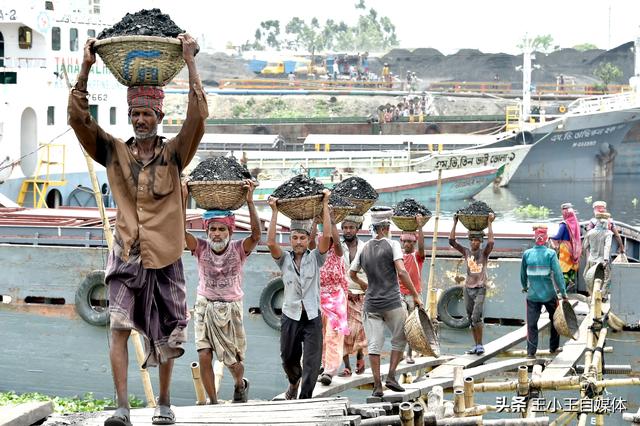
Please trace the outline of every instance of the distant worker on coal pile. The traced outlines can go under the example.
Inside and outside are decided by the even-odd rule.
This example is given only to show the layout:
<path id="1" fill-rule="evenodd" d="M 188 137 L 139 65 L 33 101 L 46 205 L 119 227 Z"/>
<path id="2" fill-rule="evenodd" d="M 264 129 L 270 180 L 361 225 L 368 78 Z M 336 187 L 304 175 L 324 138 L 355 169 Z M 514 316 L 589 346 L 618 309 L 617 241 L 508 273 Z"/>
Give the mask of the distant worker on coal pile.
<path id="1" fill-rule="evenodd" d="M 180 174 L 194 156 L 204 132 L 204 123 L 208 115 L 206 96 L 199 79 L 194 56 L 198 48 L 196 41 L 186 33 L 177 37 L 182 43 L 183 57 L 189 73 L 189 87 L 187 115 L 182 128 L 173 139 L 167 140 L 157 135 L 157 129 L 163 118 L 162 106 L 164 94 L 160 87 L 152 86 L 129 87 L 127 97 L 134 136 L 125 142 L 105 132 L 90 115 L 87 86 L 91 68 L 96 60 L 94 49 L 95 39 L 89 38 L 85 45 L 82 65 L 75 87 L 71 90 L 68 109 L 69 123 L 86 152 L 97 162 L 105 167 L 117 209 L 114 243 L 107 266 L 105 280 L 108 287 L 111 338 L 110 355 L 118 407 L 112 419 L 117 424 L 126 424 L 130 421 L 127 382 L 128 360 L 127 342 L 132 328 L 144 335 L 147 350 L 143 367 L 159 365 L 160 391 L 153 423 L 172 424 L 176 419 L 170 408 L 170 383 L 174 359 L 183 355 L 188 321 L 185 280 L 181 258 L 183 252 L 185 223 L 182 204 Z"/>
<path id="2" fill-rule="evenodd" d="M 592 229 L 588 231 L 584 238 L 583 251 L 587 256 L 585 270 L 585 274 L 596 264 L 603 264 L 605 271 L 603 286 L 608 290 L 610 273 L 610 257 L 613 232 L 608 228 L 610 215 L 609 213 L 604 212 L 596 214 L 596 226 Z"/>
<path id="3" fill-rule="evenodd" d="M 392 86 L 392 77 L 390 68 L 388 64 L 389 63 L 384 63 L 383 70 L 382 68 L 382 73 L 383 81 L 386 82 L 386 86 L 389 88 L 393 87 Z"/>
<path id="4" fill-rule="evenodd" d="M 272 257 L 281 270 L 284 287 L 284 296 L 281 321 L 280 351 L 284 369 L 290 385 L 285 393 L 285 399 L 308 399 L 312 397 L 320 367 L 322 354 L 322 320 L 320 314 L 320 269 L 324 263 L 331 244 L 330 233 L 323 234 L 314 250 L 308 251 L 312 220 L 291 220 L 290 244 L 293 250 L 284 252 L 276 240 L 276 233 L 278 210 L 276 197 L 270 197 L 268 201 L 273 213 L 268 227 L 267 245 Z M 331 229 L 331 221 L 328 204 L 331 191 L 324 189 L 322 220 L 324 229 Z M 299 364 L 303 357 L 303 367 Z M 301 385 L 299 397 L 298 389 Z"/>
<path id="5" fill-rule="evenodd" d="M 526 293 L 527 350 L 527 358 L 535 358 L 538 347 L 538 328 L 537 324 L 540 317 L 542 307 L 546 307 L 551 323 L 549 348 L 551 353 L 555 353 L 559 348 L 560 336 L 553 325 L 553 315 L 558 305 L 557 288 L 561 294 L 563 300 L 567 300 L 567 296 L 563 273 L 555 251 L 546 246 L 548 238 L 547 225 L 534 225 L 535 247 L 525 250 L 521 263 L 521 271 L 520 275 L 522 291 Z"/>
<path id="6" fill-rule="evenodd" d="M 199 360 L 203 385 L 209 397 L 209 404 L 217 404 L 217 393 L 212 362 L 214 351 L 218 360 L 230 369 L 235 384 L 233 398 L 234 403 L 247 402 L 248 396 L 249 382 L 244 376 L 244 364 L 246 345 L 246 340 L 243 322 L 243 300 L 244 293 L 242 289 L 243 266 L 250 254 L 258 244 L 261 236 L 260 221 L 253 199 L 253 195 L 256 184 L 247 178 L 245 185 L 248 189 L 246 199 L 250 218 L 251 234 L 243 239 L 231 239 L 235 226 L 235 215 L 230 211 L 207 210 L 202 216 L 208 239 L 197 238 L 189 232 L 185 232 L 186 246 L 197 259 L 199 278 L 194 316 L 195 339 Z M 187 192 L 185 184 L 183 192 L 185 206 Z"/>
<path id="7" fill-rule="evenodd" d="M 578 219 L 571 203 L 563 203 L 561 207 L 563 218 L 564 219 L 560 224 L 557 234 L 550 238 L 552 244 L 558 251 L 558 257 L 564 276 L 566 286 L 569 292 L 574 289 L 577 282 L 577 274 L 579 267 L 582 248 L 580 225 Z"/>
<path id="8" fill-rule="evenodd" d="M 417 236 L 415 232 L 402 232 L 400 238 L 400 242 L 403 252 L 403 262 L 406 270 L 410 277 L 415 289 L 418 294 L 422 294 L 422 270 L 424 265 L 425 257 L 424 235 L 422 227 L 418 227 Z M 400 290 L 403 303 L 408 314 L 412 313 L 416 306 L 414 302 L 412 292 L 399 279 Z M 408 343 L 405 361 L 409 364 L 416 363 L 412 356 L 412 349 Z M 423 215 L 417 215 L 416 218 L 419 224 L 423 222 Z"/>
<path id="9" fill-rule="evenodd" d="M 601 213 L 607 213 L 607 203 L 604 201 L 595 201 L 592 205 L 594 217 L 592 217 L 586 227 L 587 231 L 588 231 L 596 227 L 598 221 L 597 216 Z M 610 214 L 608 218 L 608 229 L 613 232 L 613 236 L 617 242 L 618 248 L 618 254 L 625 254 L 625 248 L 624 243 L 614 222 Z"/>
<path id="10" fill-rule="evenodd" d="M 453 226 L 449 236 L 449 245 L 462 254 L 467 268 L 464 290 L 463 290 L 466 312 L 469 319 L 475 344 L 473 348 L 466 353 L 471 354 L 481 355 L 485 352 L 482 341 L 483 339 L 483 308 L 486 294 L 487 276 L 487 264 L 489 256 L 494 247 L 494 236 L 492 228 L 492 223 L 495 218 L 494 213 L 490 213 L 488 219 L 488 240 L 484 248 L 481 247 L 484 236 L 482 231 L 477 232 L 469 231 L 470 248 L 463 246 L 456 241 L 456 228 L 458 221 L 457 215 L 454 215 Z"/>
<path id="11" fill-rule="evenodd" d="M 353 371 L 350 363 L 349 356 L 356 353 L 356 366 L 355 373 L 360 374 L 364 373 L 365 367 L 365 361 L 364 357 L 367 346 L 367 342 L 363 322 L 364 298 L 364 292 L 358 283 L 353 281 L 347 272 L 348 287 L 347 302 L 347 317 L 350 333 L 344 337 L 344 347 L 343 352 L 344 370 L 340 375 L 343 377 L 350 377 Z M 362 228 L 363 216 L 357 215 L 349 215 L 341 222 L 342 237 L 343 257 L 346 269 L 348 271 L 357 253 L 364 247 L 364 242 L 358 238 L 357 233 Z M 358 275 L 360 279 L 366 282 L 366 275 L 362 270 Z"/>
<path id="12" fill-rule="evenodd" d="M 353 281 L 359 284 L 365 292 L 365 309 L 363 321 L 368 341 L 369 358 L 374 381 L 373 397 L 383 397 L 383 391 L 380 372 L 380 357 L 385 339 L 384 332 L 385 326 L 391 335 L 391 356 L 388 374 L 385 384 L 387 388 L 399 392 L 405 391 L 395 378 L 396 368 L 402 358 L 406 342 L 404 327 L 407 313 L 402 304 L 398 276 L 411 293 L 416 306 L 423 306 L 422 302 L 404 266 L 402 252 L 399 242 L 390 239 L 390 218 L 393 212 L 390 208 L 386 210 L 371 211 L 373 236 L 357 254 L 350 267 L 350 276 Z M 362 269 L 366 274 L 368 283 L 360 279 L 357 273 Z"/>

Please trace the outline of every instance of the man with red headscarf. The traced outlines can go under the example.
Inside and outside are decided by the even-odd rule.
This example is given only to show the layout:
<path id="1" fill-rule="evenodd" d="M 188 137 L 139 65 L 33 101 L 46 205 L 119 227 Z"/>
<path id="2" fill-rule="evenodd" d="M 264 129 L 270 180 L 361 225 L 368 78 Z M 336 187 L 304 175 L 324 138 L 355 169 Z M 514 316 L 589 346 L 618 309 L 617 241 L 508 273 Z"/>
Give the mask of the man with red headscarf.
<path id="1" fill-rule="evenodd" d="M 207 232 L 207 239 L 196 238 L 186 231 L 186 246 L 198 260 L 199 280 L 194 316 L 195 336 L 203 384 L 211 404 L 217 404 L 217 399 L 211 355 L 215 352 L 217 359 L 228 367 L 232 374 L 235 384 L 233 399 L 235 403 L 247 401 L 249 381 L 243 377 L 244 371 L 243 361 L 245 357 L 246 341 L 243 323 L 243 292 L 242 288 L 243 266 L 248 256 L 258 244 L 261 236 L 260 221 L 253 199 L 255 183 L 247 178 L 244 185 L 248 190 L 246 198 L 250 216 L 251 235 L 243 239 L 230 240 L 235 227 L 235 215 L 229 211 L 206 211 L 203 215 L 204 226 Z M 183 187 L 183 197 L 187 193 Z"/>
<path id="2" fill-rule="evenodd" d="M 576 283 L 577 272 L 579 268 L 582 247 L 580 229 L 578 219 L 571 203 L 565 203 L 561 205 L 563 220 L 560 224 L 557 234 L 550 238 L 552 245 L 558 249 L 558 255 L 559 261 L 564 277 L 567 288 L 572 289 Z"/>
<path id="3" fill-rule="evenodd" d="M 604 201 L 595 201 L 592 205 L 593 209 L 594 217 L 592 217 L 587 225 L 586 230 L 589 231 L 593 229 L 597 226 L 599 221 L 598 216 L 607 213 L 607 203 Z M 625 248 L 624 243 L 614 222 L 610 215 L 607 221 L 607 229 L 613 232 L 613 237 L 617 241 L 618 249 L 618 254 L 625 254 Z"/>
<path id="4" fill-rule="evenodd" d="M 96 40 L 90 37 L 85 44 L 83 60 L 77 81 L 69 96 L 69 123 L 86 152 L 97 162 L 105 167 L 112 194 L 118 207 L 113 247 L 109 256 L 105 279 L 108 286 L 111 337 L 110 354 L 118 407 L 114 415 L 105 421 L 105 426 L 121 426 L 130 424 L 127 384 L 128 354 L 127 341 L 133 328 L 145 337 L 147 351 L 143 367 L 159 365 L 160 392 L 152 422 L 156 424 L 173 424 L 176 418 L 170 407 L 170 384 L 174 358 L 180 357 L 184 352 L 182 345 L 186 340 L 186 328 L 188 321 L 185 280 L 181 258 L 183 252 L 185 221 L 182 205 L 180 174 L 194 156 L 204 132 L 204 123 L 208 115 L 206 96 L 199 79 L 194 57 L 198 47 L 196 41 L 186 33 L 178 36 L 182 43 L 183 57 L 189 71 L 189 88 L 187 116 L 181 129 L 174 139 L 166 140 L 156 134 L 163 117 L 162 109 L 163 91 L 158 87 L 133 87 L 128 90 L 129 115 L 135 136 L 125 141 L 106 133 L 90 115 L 87 87 L 91 68 L 96 59 L 93 47 Z"/>
<path id="5" fill-rule="evenodd" d="M 527 293 L 526 301 L 527 337 L 527 356 L 534 359 L 538 346 L 538 329 L 537 325 L 543 305 L 545 307 L 551 320 L 558 304 L 558 300 L 554 282 L 561 294 L 563 299 L 567 299 L 564 277 L 555 251 L 546 246 L 548 238 L 546 225 L 534 225 L 535 247 L 529 249 L 524 252 L 521 264 L 521 283 L 523 292 Z M 550 352 L 555 352 L 559 348 L 560 336 L 551 323 Z"/>

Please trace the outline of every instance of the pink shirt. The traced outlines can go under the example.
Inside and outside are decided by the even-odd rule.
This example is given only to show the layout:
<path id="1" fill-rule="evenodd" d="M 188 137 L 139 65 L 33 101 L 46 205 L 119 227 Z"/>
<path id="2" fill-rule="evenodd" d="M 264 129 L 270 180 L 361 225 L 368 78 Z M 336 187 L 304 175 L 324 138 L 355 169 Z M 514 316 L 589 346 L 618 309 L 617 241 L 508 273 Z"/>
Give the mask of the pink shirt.
<path id="1" fill-rule="evenodd" d="M 244 294 L 242 289 L 243 269 L 243 265 L 247 258 L 243 246 L 243 240 L 231 240 L 228 246 L 224 253 L 218 255 L 214 253 L 206 240 L 197 238 L 197 246 L 193 254 L 197 259 L 199 274 L 199 282 L 197 290 L 197 294 L 203 296 L 212 301 L 223 301 L 228 302 L 241 300 Z"/>

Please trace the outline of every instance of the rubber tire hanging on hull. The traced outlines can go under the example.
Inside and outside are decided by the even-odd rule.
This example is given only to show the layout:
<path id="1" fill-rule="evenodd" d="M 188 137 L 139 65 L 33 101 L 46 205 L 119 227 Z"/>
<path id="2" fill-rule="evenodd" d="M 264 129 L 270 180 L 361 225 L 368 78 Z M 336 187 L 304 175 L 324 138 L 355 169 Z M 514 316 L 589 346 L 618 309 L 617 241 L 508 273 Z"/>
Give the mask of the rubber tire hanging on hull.
<path id="1" fill-rule="evenodd" d="M 466 313 L 460 318 L 455 318 L 449 311 L 449 306 L 452 302 L 456 302 L 464 298 L 463 291 L 463 286 L 457 285 L 446 289 L 441 296 L 438 302 L 437 308 L 439 319 L 449 327 L 459 329 L 468 328 L 470 325 L 470 320 L 466 314 Z"/>
<path id="2" fill-rule="evenodd" d="M 276 330 L 280 331 L 281 327 L 281 317 L 275 312 L 273 304 L 279 292 L 284 292 L 284 285 L 282 279 L 279 277 L 270 281 L 262 291 L 260 299 L 260 311 L 264 320 L 267 325 Z"/>
<path id="3" fill-rule="evenodd" d="M 79 286 L 75 296 L 75 307 L 79 316 L 88 323 L 95 326 L 104 326 L 108 323 L 109 317 L 109 311 L 106 309 L 100 312 L 96 310 L 92 307 L 90 298 L 94 290 L 99 286 L 105 286 L 105 272 L 101 270 L 97 270 L 89 273 L 83 282 Z"/>

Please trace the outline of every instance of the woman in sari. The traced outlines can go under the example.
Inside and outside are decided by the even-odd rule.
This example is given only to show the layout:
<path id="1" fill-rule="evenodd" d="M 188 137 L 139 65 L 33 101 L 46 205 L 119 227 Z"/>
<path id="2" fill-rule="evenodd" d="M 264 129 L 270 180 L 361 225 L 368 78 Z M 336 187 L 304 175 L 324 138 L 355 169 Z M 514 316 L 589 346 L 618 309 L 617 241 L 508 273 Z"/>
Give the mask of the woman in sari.
<path id="1" fill-rule="evenodd" d="M 575 288 L 582 249 L 580 226 L 575 212 L 571 203 L 565 203 L 561 205 L 563 220 L 560 224 L 557 234 L 550 238 L 554 247 L 558 252 L 559 261 L 564 277 L 567 289 L 570 290 Z"/>

